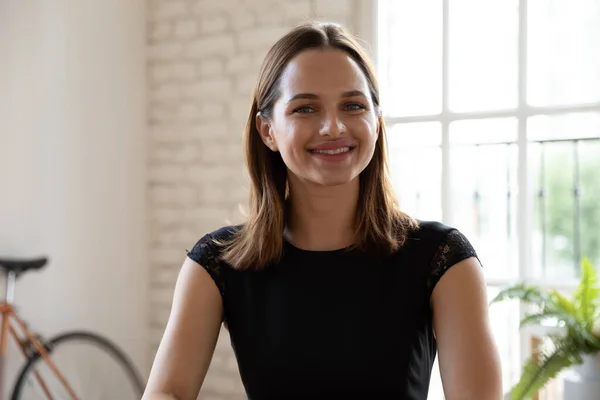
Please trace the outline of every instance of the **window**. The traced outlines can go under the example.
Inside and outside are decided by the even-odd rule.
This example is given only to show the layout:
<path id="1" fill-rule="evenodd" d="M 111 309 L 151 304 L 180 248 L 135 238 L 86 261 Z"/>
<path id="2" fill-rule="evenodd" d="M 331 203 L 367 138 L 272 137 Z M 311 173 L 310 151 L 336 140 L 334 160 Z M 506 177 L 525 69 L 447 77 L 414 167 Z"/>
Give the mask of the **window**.
<path id="1" fill-rule="evenodd" d="M 419 218 L 440 220 L 463 231 L 475 246 L 484 264 L 490 299 L 501 288 L 518 280 L 568 290 L 577 284 L 580 259 L 585 256 L 600 268 L 600 83 L 600 0 L 502 0 L 426 0 L 414 1 L 378 0 L 377 5 L 377 62 L 382 104 L 388 130 L 392 175 L 403 209 Z M 502 357 L 505 390 L 509 389 L 519 378 L 521 365 L 528 352 L 525 338 L 518 331 L 519 316 L 524 312 L 520 304 L 493 305 L 490 311 L 494 331 Z M 434 371 L 430 399 L 443 398 L 439 377 Z"/>

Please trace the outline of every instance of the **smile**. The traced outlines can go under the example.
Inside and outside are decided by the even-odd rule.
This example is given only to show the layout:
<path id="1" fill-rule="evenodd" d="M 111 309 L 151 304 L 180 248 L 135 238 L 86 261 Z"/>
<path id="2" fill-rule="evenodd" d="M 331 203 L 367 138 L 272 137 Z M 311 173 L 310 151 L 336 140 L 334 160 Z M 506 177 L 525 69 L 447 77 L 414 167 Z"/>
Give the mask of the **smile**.
<path id="1" fill-rule="evenodd" d="M 350 152 L 349 151 L 353 148 L 349 147 L 341 147 L 343 148 L 328 150 L 320 150 L 314 149 L 316 150 L 311 150 L 309 151 L 313 153 L 328 154 L 333 155 L 338 154 Z"/>

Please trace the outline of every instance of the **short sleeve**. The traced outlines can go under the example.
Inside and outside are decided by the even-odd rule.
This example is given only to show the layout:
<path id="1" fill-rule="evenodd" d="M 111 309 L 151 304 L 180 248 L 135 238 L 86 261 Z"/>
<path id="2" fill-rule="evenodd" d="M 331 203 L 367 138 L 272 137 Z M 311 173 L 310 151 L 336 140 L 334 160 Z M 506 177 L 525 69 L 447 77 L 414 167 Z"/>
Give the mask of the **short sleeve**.
<path id="1" fill-rule="evenodd" d="M 439 245 L 432 260 L 431 268 L 429 277 L 427 281 L 428 291 L 430 297 L 436 285 L 446 271 L 454 265 L 470 257 L 478 257 L 477 253 L 467 238 L 457 229 L 453 229 L 446 234 L 445 237 Z"/>
<path id="2" fill-rule="evenodd" d="M 226 285 L 225 284 L 224 273 L 222 269 L 222 263 L 219 258 L 219 250 L 213 240 L 211 235 L 207 234 L 198 241 L 191 250 L 186 253 L 188 257 L 202 266 L 209 274 L 215 282 L 222 296 L 225 294 Z"/>

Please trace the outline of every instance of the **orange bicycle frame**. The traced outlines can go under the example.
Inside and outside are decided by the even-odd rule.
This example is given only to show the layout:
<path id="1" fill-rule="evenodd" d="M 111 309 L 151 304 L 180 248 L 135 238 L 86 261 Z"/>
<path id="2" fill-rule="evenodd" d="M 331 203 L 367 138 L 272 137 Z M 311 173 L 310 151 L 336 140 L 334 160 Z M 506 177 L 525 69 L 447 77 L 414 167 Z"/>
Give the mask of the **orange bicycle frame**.
<path id="1" fill-rule="evenodd" d="M 28 344 L 32 345 L 59 380 L 73 400 L 79 400 L 49 355 L 47 349 L 29 329 L 25 323 L 18 317 L 12 304 L 12 299 L 14 291 L 14 286 L 16 277 L 13 271 L 9 271 L 7 275 L 7 282 L 6 301 L 0 303 L 0 313 L 2 316 L 2 325 L 0 333 L 0 400 L 3 400 L 4 390 L 4 363 L 7 352 L 8 335 L 10 334 L 18 345 L 25 358 L 28 358 L 27 349 Z M 38 371 L 34 371 L 35 377 L 37 381 L 48 400 L 53 400 L 48 388 Z M 19 335 L 12 321 L 16 322 L 16 325 L 26 340 L 21 340 Z"/>

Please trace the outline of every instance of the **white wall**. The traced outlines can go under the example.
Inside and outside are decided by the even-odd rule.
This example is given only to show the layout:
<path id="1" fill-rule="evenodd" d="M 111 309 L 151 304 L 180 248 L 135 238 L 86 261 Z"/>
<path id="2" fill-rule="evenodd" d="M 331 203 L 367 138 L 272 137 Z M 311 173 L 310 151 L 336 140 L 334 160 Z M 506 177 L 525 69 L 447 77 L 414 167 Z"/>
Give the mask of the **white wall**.
<path id="1" fill-rule="evenodd" d="M 101 332 L 121 344 L 146 373 L 147 363 L 147 284 L 145 92 L 145 2 L 114 0 L 95 1 L 57 0 L 50 2 L 23 0 L 2 0 L 0 4 L 0 256 L 22 256 L 49 255 L 51 264 L 42 272 L 28 274 L 19 280 L 16 294 L 20 312 L 37 331 L 50 334 L 67 329 L 84 328 Z"/>

